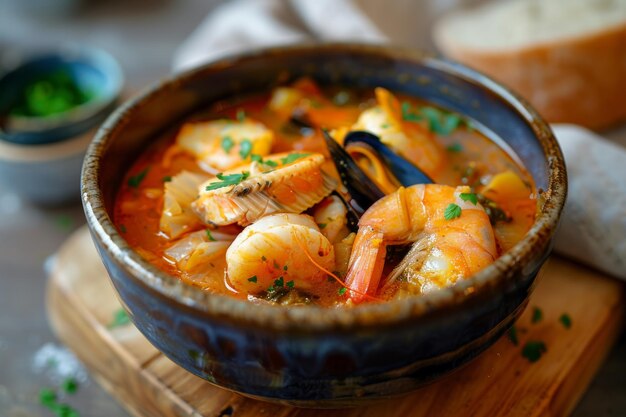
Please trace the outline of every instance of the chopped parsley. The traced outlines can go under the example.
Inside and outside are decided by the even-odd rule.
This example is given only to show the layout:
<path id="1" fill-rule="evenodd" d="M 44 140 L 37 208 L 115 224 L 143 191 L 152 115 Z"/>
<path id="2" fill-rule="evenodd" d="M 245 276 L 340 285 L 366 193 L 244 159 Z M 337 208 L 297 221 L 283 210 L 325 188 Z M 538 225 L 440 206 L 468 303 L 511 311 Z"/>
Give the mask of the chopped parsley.
<path id="1" fill-rule="evenodd" d="M 291 281 L 286 282 L 285 286 L 291 289 L 293 289 L 295 285 L 295 282 L 293 280 L 289 280 Z"/>
<path id="2" fill-rule="evenodd" d="M 239 154 L 244 161 L 250 154 L 252 150 L 253 146 L 251 141 L 248 139 L 244 139 L 240 144 Z"/>
<path id="3" fill-rule="evenodd" d="M 514 325 L 509 329 L 508 333 L 508 337 L 512 343 L 516 346 L 520 345 L 519 344 L 519 341 L 517 333 L 517 329 L 515 325 Z"/>
<path id="4" fill-rule="evenodd" d="M 222 138 L 221 145 L 222 149 L 227 153 L 230 153 L 231 149 L 234 147 L 234 143 L 233 139 L 229 136 L 225 136 Z"/>
<path id="5" fill-rule="evenodd" d="M 459 153 L 463 151 L 463 146 L 459 143 L 455 143 L 450 145 L 445 149 L 449 152 L 454 153 Z"/>
<path id="6" fill-rule="evenodd" d="M 323 229 L 328 225 L 325 223 L 321 223 L 319 225 L 318 223 L 318 227 L 321 229 Z"/>
<path id="7" fill-rule="evenodd" d="M 253 276 L 249 278 L 248 277 L 248 281 L 253 283 L 257 283 L 257 279 L 258 280 L 256 275 Z"/>
<path id="8" fill-rule="evenodd" d="M 541 357 L 547 350 L 545 343 L 541 341 L 528 341 L 522 349 L 522 355 L 531 362 L 537 362 Z"/>
<path id="9" fill-rule="evenodd" d="M 410 122 L 420 122 L 426 120 L 428 123 L 429 130 L 439 135 L 446 136 L 450 134 L 460 126 L 462 122 L 462 118 L 457 114 L 444 111 L 433 107 L 427 106 L 419 108 L 416 113 L 408 102 L 403 102 L 401 106 L 402 114 L 403 119 Z"/>
<path id="10" fill-rule="evenodd" d="M 478 201 L 478 198 L 476 194 L 474 193 L 460 193 L 459 197 L 464 201 L 466 202 L 470 201 L 473 205 L 477 205 Z"/>
<path id="11" fill-rule="evenodd" d="M 165 176 L 162 178 L 162 182 L 167 183 L 165 182 L 170 182 L 172 181 L 172 177 L 170 176 Z"/>
<path id="12" fill-rule="evenodd" d="M 130 323 L 130 318 L 127 313 L 124 309 L 120 308 L 120 309 L 116 310 L 113 316 L 113 318 L 112 322 L 108 326 L 110 329 L 118 327 L 124 326 Z"/>
<path id="13" fill-rule="evenodd" d="M 278 264 L 276 260 L 274 260 L 273 265 L 275 269 L 280 269 L 280 265 Z"/>
<path id="14" fill-rule="evenodd" d="M 286 264 L 283 268 L 284 271 L 287 271 L 288 270 L 288 266 Z"/>
<path id="15" fill-rule="evenodd" d="M 138 188 L 139 186 L 145 178 L 149 170 L 149 166 L 144 169 L 136 175 L 129 178 L 127 182 L 128 186 L 134 188 Z"/>
<path id="16" fill-rule="evenodd" d="M 338 293 L 340 296 L 345 294 L 347 290 L 347 288 L 345 287 L 341 287 L 340 289 L 339 287 Z"/>
<path id="17" fill-rule="evenodd" d="M 263 255 L 262 254 L 261 260 L 264 262 L 268 259 Z"/>
<path id="18" fill-rule="evenodd" d="M 444 218 L 447 220 L 451 220 L 460 217 L 462 211 L 461 207 L 454 203 L 450 203 L 446 208 L 444 212 Z"/>
<path id="19" fill-rule="evenodd" d="M 40 404 L 49 407 L 56 403 L 57 399 L 57 395 L 55 391 L 49 388 L 44 388 L 40 390 L 39 395 L 39 400 Z"/>
<path id="20" fill-rule="evenodd" d="M 206 229 L 206 234 L 209 241 L 216 241 L 216 240 L 212 235 L 210 230 L 208 229 Z"/>
<path id="21" fill-rule="evenodd" d="M 572 322 L 571 318 L 566 312 L 559 317 L 559 320 L 563 326 L 567 329 L 571 328 Z"/>
<path id="22" fill-rule="evenodd" d="M 71 377 L 67 377 L 63 382 L 61 386 L 64 392 L 70 394 L 74 394 L 78 389 L 78 383 L 75 378 Z"/>
<path id="23" fill-rule="evenodd" d="M 289 164 L 299 159 L 307 156 L 311 154 L 308 153 L 292 153 L 281 159 L 282 164 L 285 165 Z"/>
<path id="24" fill-rule="evenodd" d="M 250 173 L 248 171 L 244 171 L 239 174 L 235 174 L 225 175 L 222 173 L 215 175 L 220 181 L 213 182 L 206 187 L 206 191 L 209 191 L 239 184 L 240 183 L 249 177 Z"/>
<path id="25" fill-rule="evenodd" d="M 535 324 L 541 321 L 543 317 L 543 314 L 541 309 L 537 307 L 535 307 L 534 306 L 532 315 L 531 320 L 532 323 Z"/>
<path id="26" fill-rule="evenodd" d="M 236 114 L 236 117 L 238 121 L 244 121 L 246 117 L 246 114 L 244 110 L 243 109 L 239 109 Z"/>

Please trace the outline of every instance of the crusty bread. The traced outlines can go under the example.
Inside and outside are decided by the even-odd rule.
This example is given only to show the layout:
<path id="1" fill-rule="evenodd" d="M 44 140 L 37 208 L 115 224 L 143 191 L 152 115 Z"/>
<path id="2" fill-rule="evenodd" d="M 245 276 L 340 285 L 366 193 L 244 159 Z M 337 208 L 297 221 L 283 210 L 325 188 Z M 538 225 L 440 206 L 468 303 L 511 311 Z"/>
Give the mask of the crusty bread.
<path id="1" fill-rule="evenodd" d="M 434 40 L 439 49 L 447 56 L 482 71 L 515 90 L 531 102 L 548 121 L 574 123 L 593 128 L 603 128 L 626 118 L 626 0 L 512 0 L 493 2 L 471 10 L 459 11 L 444 17 L 434 26 Z"/>

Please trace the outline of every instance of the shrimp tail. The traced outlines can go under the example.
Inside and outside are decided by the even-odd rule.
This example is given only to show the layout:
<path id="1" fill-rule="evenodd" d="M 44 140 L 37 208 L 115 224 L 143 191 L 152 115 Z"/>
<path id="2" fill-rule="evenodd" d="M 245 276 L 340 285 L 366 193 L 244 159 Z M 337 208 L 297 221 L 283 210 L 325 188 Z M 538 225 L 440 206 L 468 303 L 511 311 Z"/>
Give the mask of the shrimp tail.
<path id="1" fill-rule="evenodd" d="M 386 253 L 386 247 L 383 241 L 383 233 L 375 230 L 371 227 L 361 227 L 355 239 L 346 277 L 345 284 L 350 290 L 349 297 L 356 303 L 360 303 L 370 296 L 374 296 L 377 292 L 384 265 Z"/>

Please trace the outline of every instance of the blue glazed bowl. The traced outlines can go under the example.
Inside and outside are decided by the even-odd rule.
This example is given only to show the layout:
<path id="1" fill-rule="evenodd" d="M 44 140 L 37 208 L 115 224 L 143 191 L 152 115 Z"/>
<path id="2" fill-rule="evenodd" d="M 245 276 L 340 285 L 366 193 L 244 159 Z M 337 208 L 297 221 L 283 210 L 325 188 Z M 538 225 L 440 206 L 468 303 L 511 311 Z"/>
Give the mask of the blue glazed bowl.
<path id="1" fill-rule="evenodd" d="M 16 144 L 29 145 L 49 144 L 79 135 L 100 124 L 114 108 L 122 90 L 123 82 L 122 71 L 114 58 L 105 51 L 91 48 L 69 46 L 57 51 L 39 54 L 25 58 L 0 76 L 0 139 Z M 23 92 L 30 83 L 58 71 L 64 71 L 70 76 L 81 90 L 90 92 L 91 97 L 87 102 L 63 112 L 43 117 L 32 117 L 11 115 L 10 110 L 15 106 Z"/>
<path id="2" fill-rule="evenodd" d="M 417 53 L 384 47 L 343 44 L 328 44 L 269 49 L 225 59 L 183 74 L 150 89 L 118 109 L 104 124 L 88 151 L 83 170 L 82 197 L 90 230 L 114 285 L 135 325 L 159 350 L 188 371 L 219 386 L 260 399 L 307 407 L 334 407 L 349 406 L 410 391 L 468 362 L 498 339 L 520 315 L 527 302 L 537 273 L 548 254 L 566 195 L 566 175 L 562 154 L 548 126 L 528 105 L 501 86 L 482 75 L 463 66 Z M 450 288 L 423 296 L 345 309 L 324 309 L 312 306 L 293 308 L 252 304 L 221 295 L 210 294 L 187 285 L 157 269 L 130 248 L 111 222 L 115 193 L 128 167 L 159 133 L 179 125 L 185 117 L 219 99 L 262 90 L 300 76 L 310 76 L 320 82 L 371 88 L 379 86 L 413 95 L 467 115 L 503 139 L 527 167 L 541 191 L 535 224 L 521 242 L 480 273 Z"/>

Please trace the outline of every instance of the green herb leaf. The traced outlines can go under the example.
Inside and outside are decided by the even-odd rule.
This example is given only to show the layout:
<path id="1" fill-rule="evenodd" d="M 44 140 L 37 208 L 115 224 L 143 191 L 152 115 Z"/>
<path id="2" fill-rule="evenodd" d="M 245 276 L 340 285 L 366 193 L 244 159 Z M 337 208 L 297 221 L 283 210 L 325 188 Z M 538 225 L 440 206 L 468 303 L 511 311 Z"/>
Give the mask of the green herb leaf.
<path id="1" fill-rule="evenodd" d="M 282 276 L 279 277 L 279 278 L 274 281 L 274 286 L 277 287 L 284 287 L 284 280 Z"/>
<path id="2" fill-rule="evenodd" d="M 291 280 L 286 283 L 286 287 L 287 287 L 291 289 L 293 289 L 295 285 L 295 282 L 292 280 Z"/>
<path id="3" fill-rule="evenodd" d="M 341 287 L 340 289 L 339 287 L 338 293 L 340 296 L 345 294 L 347 290 L 347 288 L 345 287 Z"/>
<path id="4" fill-rule="evenodd" d="M 287 271 L 288 270 L 288 266 L 286 264 L 283 268 L 284 271 Z"/>
<path id="5" fill-rule="evenodd" d="M 278 165 L 278 163 L 272 160 L 266 160 L 262 163 L 273 168 L 277 167 Z"/>
<path id="6" fill-rule="evenodd" d="M 430 130 L 435 133 L 444 136 L 446 136 L 453 132 L 461 123 L 462 119 L 457 114 L 442 111 L 436 108 L 429 106 L 421 108 L 420 112 L 428 121 Z"/>
<path id="7" fill-rule="evenodd" d="M 241 158 L 245 160 L 250 154 L 252 150 L 253 146 L 251 141 L 247 139 L 244 139 L 240 144 L 240 148 L 239 153 L 241 157 Z"/>
<path id="8" fill-rule="evenodd" d="M 231 149 L 234 147 L 234 143 L 233 139 L 229 136 L 225 136 L 222 138 L 221 145 L 222 149 L 227 153 L 230 153 Z"/>
<path id="9" fill-rule="evenodd" d="M 318 223 L 318 227 L 321 229 L 323 229 L 328 225 L 325 223 L 321 223 L 319 225 Z"/>
<path id="10" fill-rule="evenodd" d="M 528 341 L 522 349 L 522 355 L 531 362 L 537 362 L 541 357 L 547 350 L 545 343 L 541 341 Z"/>
<path id="11" fill-rule="evenodd" d="M 456 204 L 452 203 L 450 203 L 446 208 L 444 212 L 444 218 L 447 220 L 451 220 L 460 217 L 462 211 L 461 207 Z"/>
<path id="12" fill-rule="evenodd" d="M 110 329 L 123 326 L 128 324 L 131 322 L 129 317 L 127 313 L 124 309 L 120 308 L 121 309 L 116 310 L 114 314 L 112 322 L 108 326 Z"/>
<path id="13" fill-rule="evenodd" d="M 278 264 L 276 260 L 274 260 L 273 265 L 275 269 L 280 269 L 280 265 Z"/>
<path id="14" fill-rule="evenodd" d="M 299 159 L 307 156 L 311 154 L 308 153 L 292 153 L 281 159 L 282 164 L 285 165 L 289 164 Z"/>
<path id="15" fill-rule="evenodd" d="M 535 307 L 534 306 L 532 315 L 531 320 L 532 323 L 535 324 L 541 321 L 543 317 L 543 315 L 542 310 L 537 307 Z"/>
<path id="16" fill-rule="evenodd" d="M 411 104 L 408 102 L 403 102 L 401 105 L 402 119 L 411 122 L 419 122 L 423 120 L 422 116 L 418 114 L 413 112 Z"/>
<path id="17" fill-rule="evenodd" d="M 559 317 L 559 320 L 563 326 L 567 329 L 571 328 L 572 322 L 571 318 L 566 312 Z"/>
<path id="18" fill-rule="evenodd" d="M 162 179 L 163 184 L 164 183 L 173 181 L 171 176 L 164 176 Z"/>
<path id="19" fill-rule="evenodd" d="M 244 170 L 241 174 L 237 174 L 223 175 L 222 173 L 215 175 L 220 181 L 213 182 L 206 187 L 206 191 L 208 191 L 222 188 L 239 184 L 240 183 L 249 177 L 250 173 Z"/>
<path id="20" fill-rule="evenodd" d="M 251 161 L 261 163 L 263 163 L 263 159 L 261 155 L 256 154 L 252 154 L 251 156 L 250 154 Z"/>
<path id="21" fill-rule="evenodd" d="M 39 400 L 40 404 L 50 408 L 52 406 L 57 403 L 57 395 L 55 391 L 49 388 L 44 388 L 40 390 L 39 395 Z"/>
<path id="22" fill-rule="evenodd" d="M 268 259 L 263 255 L 262 254 L 261 260 L 264 262 Z"/>
<path id="23" fill-rule="evenodd" d="M 134 176 L 131 176 L 128 180 L 127 185 L 133 188 L 138 188 L 141 183 L 145 178 L 149 170 L 149 167 L 146 167 L 146 168 Z"/>
<path id="24" fill-rule="evenodd" d="M 249 278 L 248 277 L 248 281 L 253 283 L 257 283 L 257 276 L 255 275 L 253 276 Z"/>
<path id="25" fill-rule="evenodd" d="M 239 109 L 236 114 L 236 117 L 238 121 L 244 121 L 246 116 L 246 114 L 244 110 L 243 109 Z"/>
<path id="26" fill-rule="evenodd" d="M 455 143 L 450 145 L 445 149 L 448 151 L 452 153 L 459 153 L 463 151 L 463 146 L 459 143 Z"/>
<path id="27" fill-rule="evenodd" d="M 74 394 L 78 389 L 78 383 L 75 378 L 71 377 L 69 377 L 64 380 L 62 384 L 62 388 L 64 392 L 70 394 Z"/>
<path id="28" fill-rule="evenodd" d="M 212 235 L 210 230 L 208 229 L 206 229 L 206 234 L 209 241 L 216 241 L 216 240 Z"/>
<path id="29" fill-rule="evenodd" d="M 517 329 L 514 325 L 509 329 L 508 334 L 508 336 L 511 342 L 516 346 L 518 346 L 519 342 L 518 336 L 517 333 Z"/>
<path id="30" fill-rule="evenodd" d="M 473 205 L 477 205 L 478 201 L 478 198 L 476 194 L 474 193 L 460 193 L 459 196 L 463 201 L 468 202 L 468 201 L 472 203 Z"/>

